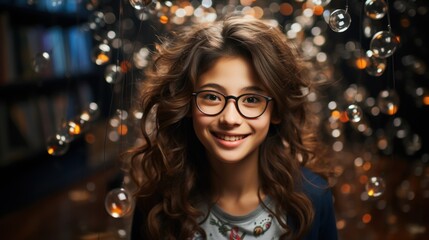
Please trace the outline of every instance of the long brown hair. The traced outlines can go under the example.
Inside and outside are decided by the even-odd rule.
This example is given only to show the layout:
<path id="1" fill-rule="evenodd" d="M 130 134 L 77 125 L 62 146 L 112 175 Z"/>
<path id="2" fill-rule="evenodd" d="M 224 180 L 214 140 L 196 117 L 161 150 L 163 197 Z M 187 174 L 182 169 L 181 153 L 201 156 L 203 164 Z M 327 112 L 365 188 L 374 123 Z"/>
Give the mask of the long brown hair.
<path id="1" fill-rule="evenodd" d="M 311 88 L 311 81 L 304 76 L 304 66 L 296 50 L 277 27 L 269 25 L 260 20 L 237 17 L 230 17 L 223 20 L 186 29 L 165 40 L 159 47 L 154 55 L 152 67 L 147 69 L 140 91 L 140 107 L 143 112 L 141 127 L 145 141 L 143 145 L 132 150 L 130 174 L 139 187 L 136 194 L 137 206 L 144 214 L 144 233 L 150 239 L 188 239 L 198 232 L 204 236 L 204 232 L 199 226 L 197 219 L 205 215 L 198 207 L 201 202 L 209 201 L 210 187 L 209 175 L 210 167 L 205 158 L 204 149 L 194 133 L 190 114 L 194 84 L 201 75 L 210 68 L 215 61 L 224 56 L 238 56 L 246 58 L 253 67 L 256 76 L 274 99 L 274 114 L 281 120 L 279 124 L 272 125 L 266 139 L 260 147 L 259 171 L 263 192 L 271 197 L 275 202 L 276 209 L 267 209 L 273 213 L 282 227 L 288 230 L 285 235 L 298 239 L 303 236 L 313 221 L 314 214 L 311 202 L 300 189 L 302 178 L 300 168 L 315 160 L 316 137 L 312 134 L 314 128 L 307 114 L 307 97 L 302 90 Z M 290 229 L 285 220 L 286 213 L 297 222 L 296 229 Z"/>

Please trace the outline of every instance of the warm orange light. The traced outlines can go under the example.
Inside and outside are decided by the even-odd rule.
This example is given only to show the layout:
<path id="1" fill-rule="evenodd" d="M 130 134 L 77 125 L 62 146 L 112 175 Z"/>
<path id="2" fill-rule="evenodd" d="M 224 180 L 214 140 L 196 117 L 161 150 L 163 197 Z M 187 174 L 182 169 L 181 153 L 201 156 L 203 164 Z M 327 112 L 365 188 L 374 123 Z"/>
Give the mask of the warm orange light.
<path id="1" fill-rule="evenodd" d="M 365 175 L 361 175 L 359 178 L 359 182 L 362 184 L 364 184 L 368 181 L 368 177 Z"/>
<path id="2" fill-rule="evenodd" d="M 398 106 L 394 104 L 389 104 L 387 107 L 387 114 L 390 115 L 394 115 L 398 110 Z"/>
<path id="3" fill-rule="evenodd" d="M 336 224 L 338 230 L 339 229 L 343 229 L 346 225 L 346 221 L 344 220 L 338 220 Z"/>
<path id="4" fill-rule="evenodd" d="M 357 68 L 361 70 L 366 68 L 367 66 L 367 62 L 365 58 L 361 57 L 360 57 L 356 59 L 355 64 Z"/>
<path id="5" fill-rule="evenodd" d="M 349 117 L 348 117 L 346 112 L 344 111 L 342 112 L 341 112 L 339 120 L 344 123 L 348 122 L 349 121 Z"/>
<path id="6" fill-rule="evenodd" d="M 53 147 L 49 147 L 47 150 L 48 154 L 53 155 L 53 154 L 55 150 Z"/>
<path id="7" fill-rule="evenodd" d="M 85 141 L 90 144 L 91 144 L 95 143 L 95 139 L 96 139 L 94 135 L 95 134 L 89 133 L 85 135 Z"/>
<path id="8" fill-rule="evenodd" d="M 370 162 L 365 162 L 362 167 L 364 171 L 366 171 L 370 170 L 372 166 Z"/>
<path id="9" fill-rule="evenodd" d="M 324 8 L 322 6 L 318 5 L 315 5 L 313 9 L 314 15 L 321 16 L 323 14 Z"/>
<path id="10" fill-rule="evenodd" d="M 123 212 L 123 211 L 120 206 L 116 205 L 117 204 L 112 204 L 110 210 L 111 214 L 114 216 L 122 216 Z"/>
<path id="11" fill-rule="evenodd" d="M 367 192 L 368 196 L 372 197 L 373 195 L 374 197 L 375 190 L 373 189 L 369 189 Z"/>
<path id="12" fill-rule="evenodd" d="M 429 96 L 424 96 L 422 100 L 424 105 L 429 105 Z"/>
<path id="13" fill-rule="evenodd" d="M 372 218 L 373 217 L 369 214 L 367 213 L 363 215 L 362 218 L 362 222 L 366 224 L 370 222 Z"/>
<path id="14" fill-rule="evenodd" d="M 128 129 L 127 125 L 123 124 L 120 124 L 117 129 L 118 133 L 123 136 L 127 134 L 128 130 Z"/>
<path id="15" fill-rule="evenodd" d="M 174 14 L 177 10 L 179 7 L 180 6 L 174 5 L 172 7 L 171 5 L 170 12 L 170 13 Z"/>
<path id="16" fill-rule="evenodd" d="M 159 21 L 163 24 L 167 24 L 169 20 L 169 18 L 167 16 L 163 15 L 162 15 L 159 20 L 161 20 Z"/>
<path id="17" fill-rule="evenodd" d="M 73 122 L 70 122 L 69 125 L 69 133 L 72 135 L 79 135 L 81 133 L 81 129 L 80 125 L 77 124 Z"/>
<path id="18" fill-rule="evenodd" d="M 260 7 L 256 6 L 254 7 L 253 7 L 255 15 L 254 14 L 255 18 L 261 19 L 263 17 L 264 13 L 264 10 Z"/>
<path id="19" fill-rule="evenodd" d="M 102 64 L 108 62 L 110 58 L 109 57 L 109 56 L 103 53 L 101 53 L 97 55 L 96 61 L 98 64 Z"/>
<path id="20" fill-rule="evenodd" d="M 256 0 L 240 0 L 240 4 L 243 6 L 249 6 Z"/>
<path id="21" fill-rule="evenodd" d="M 341 115 L 341 113 L 337 110 L 335 110 L 331 112 L 331 117 L 336 118 L 334 119 L 339 119 Z"/>
<path id="22" fill-rule="evenodd" d="M 284 3 L 280 4 L 280 13 L 285 16 L 288 16 L 292 14 L 293 12 L 293 6 L 291 4 L 287 3 Z"/>
<path id="23" fill-rule="evenodd" d="M 344 194 L 349 194 L 351 192 L 351 188 L 350 184 L 342 184 L 341 187 L 341 192 Z"/>
<path id="24" fill-rule="evenodd" d="M 121 72 L 125 73 L 129 71 L 131 68 L 131 63 L 129 61 L 125 60 L 123 60 L 120 64 L 120 68 Z"/>
<path id="25" fill-rule="evenodd" d="M 400 43 L 400 36 L 398 35 L 394 36 L 396 37 L 398 43 Z"/>

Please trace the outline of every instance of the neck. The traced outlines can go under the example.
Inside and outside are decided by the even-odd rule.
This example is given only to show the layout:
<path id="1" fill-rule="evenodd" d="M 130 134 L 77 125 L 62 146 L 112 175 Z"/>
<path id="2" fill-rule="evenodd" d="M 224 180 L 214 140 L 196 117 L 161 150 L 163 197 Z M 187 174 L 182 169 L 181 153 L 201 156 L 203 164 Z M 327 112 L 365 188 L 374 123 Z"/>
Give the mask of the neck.
<path id="1" fill-rule="evenodd" d="M 243 215 L 255 209 L 259 204 L 258 194 L 260 189 L 260 184 L 258 170 L 258 163 L 257 158 L 250 160 L 246 160 L 235 163 L 227 163 L 216 161 L 212 161 L 213 172 L 211 178 L 215 191 L 214 190 L 213 198 L 216 202 L 224 211 L 234 215 Z M 263 195 L 261 192 L 261 198 Z"/>

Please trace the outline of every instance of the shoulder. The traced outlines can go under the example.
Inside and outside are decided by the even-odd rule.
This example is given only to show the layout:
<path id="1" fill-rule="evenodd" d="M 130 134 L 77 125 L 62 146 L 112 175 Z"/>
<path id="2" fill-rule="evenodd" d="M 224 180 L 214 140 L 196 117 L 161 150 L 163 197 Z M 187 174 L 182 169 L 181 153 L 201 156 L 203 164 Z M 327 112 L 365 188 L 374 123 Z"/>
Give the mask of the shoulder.
<path id="1" fill-rule="evenodd" d="M 321 198 L 324 196 L 329 195 L 330 197 L 330 187 L 326 179 L 325 179 L 321 176 L 313 172 L 309 169 L 305 167 L 301 167 L 302 181 L 302 189 L 305 194 L 313 201 Z"/>
<path id="2" fill-rule="evenodd" d="M 327 181 L 321 176 L 311 171 L 310 169 L 304 167 L 301 169 L 302 175 L 302 190 L 312 202 L 314 208 L 314 212 L 315 216 L 311 227 L 307 235 L 304 239 L 328 239 L 333 240 L 338 239 L 336 226 L 335 213 L 333 203 L 333 196 L 331 192 L 331 189 Z"/>

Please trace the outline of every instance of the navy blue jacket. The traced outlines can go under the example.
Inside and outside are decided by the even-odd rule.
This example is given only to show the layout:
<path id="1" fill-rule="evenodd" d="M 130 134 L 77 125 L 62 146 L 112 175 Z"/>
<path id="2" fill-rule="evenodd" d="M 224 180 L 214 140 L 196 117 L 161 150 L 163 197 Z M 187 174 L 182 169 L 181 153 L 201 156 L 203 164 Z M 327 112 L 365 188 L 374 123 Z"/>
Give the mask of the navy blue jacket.
<path id="1" fill-rule="evenodd" d="M 333 205 L 332 193 L 325 179 L 306 168 L 302 168 L 302 172 L 304 177 L 302 189 L 309 198 L 313 204 L 315 215 L 314 220 L 310 229 L 306 236 L 301 240 L 338 240 L 334 208 Z M 139 230 L 143 220 L 142 213 L 136 208 L 134 213 L 134 217 L 132 225 L 131 239 L 134 240 L 142 240 L 142 238 Z M 288 225 L 294 228 L 295 224 L 293 219 L 291 217 L 287 217 L 287 221 Z"/>
<path id="2" fill-rule="evenodd" d="M 309 231 L 303 240 L 338 240 L 338 234 L 336 226 L 335 213 L 333 204 L 333 200 L 331 191 L 325 179 L 306 168 L 302 168 L 302 172 L 304 177 L 302 185 L 302 189 L 312 202 L 315 214 L 313 223 Z M 287 220 L 288 224 L 293 228 L 295 224 L 292 218 L 288 217 Z"/>

